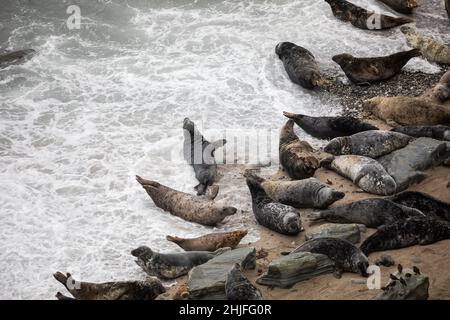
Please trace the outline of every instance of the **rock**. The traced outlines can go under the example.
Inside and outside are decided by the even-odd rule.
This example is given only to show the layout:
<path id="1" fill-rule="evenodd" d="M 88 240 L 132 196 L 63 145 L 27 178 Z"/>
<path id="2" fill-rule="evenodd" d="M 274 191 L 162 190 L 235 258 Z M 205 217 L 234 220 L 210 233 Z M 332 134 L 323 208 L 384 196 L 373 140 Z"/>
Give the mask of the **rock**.
<path id="1" fill-rule="evenodd" d="M 429 283 L 429 278 L 426 276 L 416 272 L 410 269 L 403 269 L 402 272 L 398 271 L 392 275 L 390 280 L 386 287 L 382 288 L 382 290 L 373 300 L 427 300 L 429 295 L 428 293 Z"/>
<path id="2" fill-rule="evenodd" d="M 242 269 L 256 269 L 256 250 L 252 247 L 245 247 L 229 251 L 218 256 L 210 260 L 205 264 L 195 267 L 189 272 L 187 286 L 189 294 L 189 299 L 194 300 L 202 299 L 215 300 L 226 300 L 225 287 L 225 283 L 229 272 L 236 263 L 239 264 Z"/>
<path id="3" fill-rule="evenodd" d="M 378 266 L 382 266 L 389 267 L 395 265 L 395 262 L 391 256 L 387 255 L 383 255 L 376 259 L 375 264 Z"/>
<path id="4" fill-rule="evenodd" d="M 409 143 L 406 147 L 395 151 L 378 159 L 379 163 L 381 163 L 388 173 L 393 177 L 397 184 L 397 192 L 407 189 L 412 184 L 422 181 L 427 176 L 422 171 L 438 165 L 442 164 L 446 158 L 447 154 L 447 146 L 445 142 L 429 138 L 419 138 Z"/>
<path id="5" fill-rule="evenodd" d="M 262 300 L 262 295 L 260 291 L 252 284 L 242 272 L 239 264 L 235 264 L 235 266 L 229 271 L 225 285 L 225 290 L 227 300 Z"/>
<path id="6" fill-rule="evenodd" d="M 357 224 L 339 224 L 327 223 L 329 224 L 324 224 L 314 229 L 309 231 L 305 236 L 305 240 L 308 240 L 323 237 L 328 237 L 344 239 L 353 243 L 357 243 L 360 241 L 361 227 Z"/>
<path id="7" fill-rule="evenodd" d="M 274 287 L 288 288 L 298 282 L 304 281 L 323 274 L 330 273 L 334 273 L 335 263 L 326 256 L 321 254 L 316 254 L 308 252 L 300 252 L 286 255 L 271 262 L 266 273 L 255 281 L 259 284 Z"/>

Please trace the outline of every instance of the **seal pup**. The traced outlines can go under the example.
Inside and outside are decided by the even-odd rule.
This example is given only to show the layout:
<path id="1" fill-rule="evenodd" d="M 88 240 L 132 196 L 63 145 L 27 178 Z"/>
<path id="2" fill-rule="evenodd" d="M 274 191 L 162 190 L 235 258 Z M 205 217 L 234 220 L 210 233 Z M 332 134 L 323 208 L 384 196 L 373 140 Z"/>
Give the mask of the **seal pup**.
<path id="1" fill-rule="evenodd" d="M 306 49 L 291 42 L 282 42 L 277 44 L 275 51 L 279 58 L 283 63 L 285 69 L 291 81 L 307 89 L 313 89 L 327 84 L 328 82 L 321 73 L 317 62 L 313 54 Z"/>
<path id="2" fill-rule="evenodd" d="M 259 224 L 269 229 L 282 234 L 291 235 L 295 235 L 301 232 L 303 229 L 299 212 L 295 209 L 293 207 L 276 202 L 269 197 L 264 190 L 259 180 L 252 174 L 245 172 L 244 175 L 252 197 L 252 209 L 256 219 Z"/>
<path id="3" fill-rule="evenodd" d="M 360 249 L 367 255 L 373 252 L 403 248 L 419 244 L 420 245 L 425 245 L 434 243 L 443 240 L 450 239 L 450 225 L 448 222 L 435 219 L 424 219 L 410 218 L 403 221 L 399 221 L 395 223 L 386 225 L 380 226 L 377 231 L 366 239 L 361 245 Z"/>
<path id="4" fill-rule="evenodd" d="M 439 218 L 450 221 L 450 204 L 439 200 L 427 194 L 421 192 L 413 191 L 406 191 L 393 196 L 386 198 L 400 205 L 406 206 L 420 210 L 428 215 L 432 215 Z"/>
<path id="5" fill-rule="evenodd" d="M 248 231 L 246 230 L 236 230 L 238 231 L 226 232 L 221 232 L 208 234 L 195 238 L 182 238 L 174 236 L 167 235 L 166 238 L 169 241 L 173 242 L 186 251 L 215 251 L 219 249 L 228 247 L 232 249 L 236 248 L 240 241 L 247 235 Z"/>
<path id="6" fill-rule="evenodd" d="M 343 239 L 327 237 L 317 238 L 309 240 L 304 243 L 290 253 L 307 252 L 326 255 L 330 259 L 335 262 L 336 273 L 338 276 L 343 272 L 347 272 L 358 273 L 365 277 L 368 277 L 367 270 L 369 263 L 367 257 L 361 250 L 348 241 Z"/>
<path id="7" fill-rule="evenodd" d="M 346 155 L 342 156 L 332 157 L 324 159 L 320 164 L 324 167 L 330 169 L 345 177 L 349 178 L 355 184 L 359 186 L 362 190 L 372 194 L 383 195 L 391 195 L 395 193 L 397 187 L 395 181 L 386 171 L 382 165 L 375 160 L 367 157 L 354 155 Z"/>
<path id="8" fill-rule="evenodd" d="M 403 67 L 407 64 L 410 59 L 421 56 L 421 53 L 419 49 L 412 49 L 412 50 L 400 52 L 387 56 L 378 57 L 360 58 L 355 57 L 347 53 L 336 55 L 332 57 L 332 60 L 337 63 L 352 82 L 358 84 L 369 84 L 383 81 L 391 78 L 400 72 Z"/>
<path id="9" fill-rule="evenodd" d="M 329 187 L 316 178 L 310 178 L 302 180 L 288 181 L 273 181 L 265 179 L 247 170 L 247 176 L 251 176 L 259 183 L 270 198 L 277 202 L 297 208 L 326 208 L 334 202 L 344 198 L 345 193 L 337 191 Z"/>
<path id="10" fill-rule="evenodd" d="M 412 14 L 414 9 L 420 6 L 417 0 L 379 0 L 391 8 L 400 13 L 407 14 Z"/>
<path id="11" fill-rule="evenodd" d="M 195 176 L 199 183 L 195 188 L 197 191 L 197 195 L 201 195 L 205 194 L 207 188 L 214 183 L 217 175 L 217 165 L 214 156 L 215 150 L 225 145 L 227 141 L 224 139 L 218 140 L 212 143 L 205 139 L 196 126 L 189 118 L 185 118 L 183 122 L 184 140 L 184 159 L 194 168 Z"/>
<path id="12" fill-rule="evenodd" d="M 213 226 L 219 223 L 226 217 L 235 214 L 237 209 L 233 207 L 229 207 L 218 205 L 214 201 L 203 196 L 199 197 L 178 191 L 165 186 L 157 182 L 144 179 L 136 175 L 136 180 L 142 185 L 157 207 L 169 212 L 174 215 L 189 221 L 209 226 Z"/>
<path id="13" fill-rule="evenodd" d="M 421 97 L 428 100 L 432 101 L 434 103 L 439 104 L 443 104 L 450 107 L 450 103 L 446 103 L 450 98 L 450 70 L 448 70 L 440 79 L 438 83 L 432 88 L 425 92 Z"/>
<path id="14" fill-rule="evenodd" d="M 160 280 L 153 278 L 149 278 L 145 281 L 120 281 L 101 283 L 93 283 L 77 281 L 68 273 L 64 274 L 60 272 L 53 273 L 55 279 L 65 286 L 65 287 L 75 299 L 82 300 L 152 300 L 166 291 Z M 56 296 L 59 300 L 72 300 L 74 299 L 66 296 L 59 292 L 58 292 Z"/>
<path id="15" fill-rule="evenodd" d="M 262 300 L 262 295 L 260 291 L 248 280 L 246 276 L 242 273 L 240 265 L 236 263 L 229 272 L 226 279 L 225 286 L 226 298 L 229 300 Z"/>
<path id="16" fill-rule="evenodd" d="M 369 11 L 344 0 L 325 0 L 331 7 L 334 16 L 340 20 L 345 22 L 349 21 L 354 26 L 361 29 L 372 30 L 381 30 L 396 27 L 408 23 L 414 22 L 414 19 L 407 17 L 393 17 Z"/>
<path id="17" fill-rule="evenodd" d="M 378 128 L 368 123 L 360 121 L 360 120 L 354 117 L 348 116 L 324 117 L 312 117 L 301 114 L 296 114 L 287 112 L 283 112 L 283 115 L 291 119 L 306 132 L 312 136 L 321 139 L 332 139 L 337 137 L 351 135 L 359 132 L 371 130 L 378 130 Z"/>
<path id="18" fill-rule="evenodd" d="M 421 98 L 404 96 L 386 97 L 377 96 L 363 102 L 363 109 L 371 113 L 378 118 L 385 121 L 389 125 L 394 127 L 401 126 L 430 125 L 450 125 L 450 107 L 447 107 L 430 102 Z"/>
<path id="19" fill-rule="evenodd" d="M 388 154 L 395 150 L 405 147 L 413 138 L 405 134 L 383 130 L 372 130 L 358 133 L 350 136 L 333 138 L 325 147 L 323 151 L 336 155 L 358 155 L 373 158 L 377 158 L 386 154 Z"/>
<path id="20" fill-rule="evenodd" d="M 141 246 L 131 251 L 132 255 L 137 258 L 136 263 L 138 265 L 150 276 L 155 276 L 162 279 L 174 279 L 186 274 L 194 267 L 205 263 L 220 254 L 226 251 L 226 249 L 220 249 L 213 253 L 201 251 L 194 251 L 179 253 L 174 253 L 164 254 L 155 252 L 146 246 Z"/>
<path id="21" fill-rule="evenodd" d="M 418 49 L 422 52 L 422 56 L 428 60 L 434 62 L 444 64 L 450 64 L 450 47 L 439 41 L 430 37 L 427 37 L 421 34 L 415 29 L 409 26 L 404 26 L 399 29 L 404 35 L 409 46 Z"/>
<path id="22" fill-rule="evenodd" d="M 391 129 L 392 131 L 402 133 L 416 138 L 423 137 L 427 137 L 439 140 L 445 140 L 450 141 L 450 126 L 436 125 L 434 126 L 414 126 L 400 127 Z"/>
<path id="23" fill-rule="evenodd" d="M 372 199 L 365 199 L 337 207 L 313 213 L 308 217 L 310 221 L 310 225 L 316 224 L 324 221 L 328 222 L 345 224 L 350 223 L 362 224 L 369 228 L 376 228 L 385 224 L 391 224 L 411 217 L 422 218 L 429 217 L 432 213 L 425 214 L 419 210 L 395 203 L 386 199 L 374 198 Z"/>
<path id="24" fill-rule="evenodd" d="M 308 178 L 313 176 L 315 172 L 319 167 L 319 161 L 315 153 L 315 151 L 309 143 L 305 141 L 301 141 L 295 133 L 293 128 L 294 124 L 294 120 L 288 120 L 286 124 L 280 129 L 279 148 L 279 157 L 281 166 L 291 178 L 296 180 Z"/>
<path id="25" fill-rule="evenodd" d="M 36 53 L 36 51 L 32 49 L 25 49 L 7 53 L 0 55 L 0 69 L 6 68 L 7 67 L 11 65 L 20 64 L 25 62 L 32 58 Z"/>

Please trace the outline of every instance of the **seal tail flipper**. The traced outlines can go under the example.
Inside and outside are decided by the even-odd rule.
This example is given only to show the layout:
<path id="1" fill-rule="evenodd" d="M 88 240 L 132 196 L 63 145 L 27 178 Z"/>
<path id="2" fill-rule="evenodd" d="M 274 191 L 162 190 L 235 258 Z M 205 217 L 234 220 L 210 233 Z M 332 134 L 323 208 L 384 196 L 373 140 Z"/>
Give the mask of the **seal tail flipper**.
<path id="1" fill-rule="evenodd" d="M 200 196 L 205 195 L 207 189 L 207 185 L 205 184 L 201 184 L 201 183 L 194 187 L 194 188 L 197 192 L 197 196 Z"/>
<path id="2" fill-rule="evenodd" d="M 290 119 L 294 119 L 293 120 L 297 118 L 299 115 L 292 113 L 284 111 L 283 110 L 283 115 L 288 118 Z"/>
<path id="3" fill-rule="evenodd" d="M 325 158 L 320 161 L 319 166 L 322 167 L 329 169 L 331 168 L 331 165 L 335 158 L 336 157 L 333 156 Z"/>
<path id="4" fill-rule="evenodd" d="M 218 185 L 212 185 L 206 190 L 205 197 L 211 200 L 213 200 L 217 197 L 219 190 L 220 189 Z"/>
<path id="5" fill-rule="evenodd" d="M 185 239 L 174 236 L 167 235 L 166 238 L 167 241 L 173 242 L 177 244 L 178 244 L 184 241 L 184 240 Z"/>
<path id="6" fill-rule="evenodd" d="M 69 278 L 71 277 L 70 273 L 67 273 L 65 276 L 64 274 L 60 272 L 57 272 L 53 274 L 54 278 L 62 284 L 67 288 Z"/>
<path id="7" fill-rule="evenodd" d="M 406 52 L 406 56 L 411 59 L 412 58 L 422 56 L 422 53 L 420 49 L 416 48 L 413 49 Z"/>
<path id="8" fill-rule="evenodd" d="M 56 292 L 58 293 L 54 296 L 59 300 L 76 300 L 75 298 L 69 297 L 64 295 L 60 292 Z"/>
<path id="9" fill-rule="evenodd" d="M 309 222 L 309 226 L 312 226 L 322 222 L 324 220 L 323 216 L 321 212 L 317 212 L 319 213 L 312 213 L 308 215 Z"/>
<path id="10" fill-rule="evenodd" d="M 213 255 L 217 256 L 222 254 L 224 253 L 233 250 L 229 247 L 223 247 L 225 248 L 220 248 L 213 252 Z"/>
<path id="11" fill-rule="evenodd" d="M 137 182 L 141 184 L 144 188 L 148 187 L 152 187 L 157 188 L 161 185 L 157 182 L 145 179 L 137 175 L 136 174 L 136 178 Z"/>
<path id="12" fill-rule="evenodd" d="M 213 147 L 213 150 L 215 150 L 224 146 L 227 142 L 227 140 L 225 139 L 220 139 L 218 140 L 217 140 L 212 143 L 211 143 Z"/>

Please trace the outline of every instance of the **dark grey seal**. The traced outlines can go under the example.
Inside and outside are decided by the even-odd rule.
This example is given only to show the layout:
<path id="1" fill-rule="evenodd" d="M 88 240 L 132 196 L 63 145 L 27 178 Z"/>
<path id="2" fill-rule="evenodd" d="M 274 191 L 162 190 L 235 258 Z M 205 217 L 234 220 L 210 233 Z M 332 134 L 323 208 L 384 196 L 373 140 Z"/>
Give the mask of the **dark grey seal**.
<path id="1" fill-rule="evenodd" d="M 450 19 L 450 0 L 445 0 L 445 6 L 447 13 Z"/>
<path id="2" fill-rule="evenodd" d="M 440 140 L 445 140 L 450 141 L 450 127 L 443 125 L 437 125 L 433 126 L 410 126 L 393 128 L 392 131 L 405 134 L 414 137 L 427 137 Z"/>
<path id="3" fill-rule="evenodd" d="M 412 14 L 414 9 L 420 6 L 417 0 L 379 0 L 396 11 L 400 13 L 407 14 Z"/>
<path id="4" fill-rule="evenodd" d="M 419 244 L 420 245 L 425 245 L 434 243 L 446 239 L 450 239 L 450 222 L 433 219 L 424 219 L 411 218 L 391 224 L 380 226 L 377 231 L 365 240 L 359 248 L 367 255 L 373 252 L 403 248 Z"/>
<path id="5" fill-rule="evenodd" d="M 259 180 L 252 175 L 248 175 L 246 171 L 246 181 L 252 197 L 252 206 L 253 212 L 258 223 L 267 228 L 282 234 L 291 235 L 297 234 L 303 230 L 300 215 L 298 211 L 292 207 L 276 202 L 269 197 L 264 190 Z"/>
<path id="6" fill-rule="evenodd" d="M 242 272 L 239 264 L 235 264 L 232 268 L 228 274 L 226 279 L 225 286 L 226 298 L 229 300 L 262 300 L 262 296 L 260 291 L 252 284 Z"/>
<path id="7" fill-rule="evenodd" d="M 226 144 L 226 139 L 218 140 L 212 143 L 205 139 L 196 126 L 189 118 L 185 118 L 183 123 L 184 135 L 184 158 L 189 164 L 193 166 L 196 178 L 200 182 L 195 188 L 197 191 L 197 195 L 201 195 L 205 194 L 207 187 L 214 184 L 217 174 L 217 166 L 214 155 L 216 149 Z"/>
<path id="8" fill-rule="evenodd" d="M 36 54 L 36 51 L 32 49 L 25 49 L 27 50 L 22 50 L 11 52 L 4 54 L 0 55 L 0 69 L 6 68 L 7 67 L 11 65 L 19 64 L 23 63 L 27 61 L 33 56 Z"/>
<path id="9" fill-rule="evenodd" d="M 312 117 L 300 114 L 296 114 L 287 112 L 283 112 L 283 115 L 291 119 L 306 132 L 312 136 L 321 139 L 332 139 L 338 137 L 351 135 L 359 132 L 371 130 L 378 130 L 378 128 L 368 123 L 363 122 L 356 118 L 348 116 L 324 117 Z"/>
<path id="10" fill-rule="evenodd" d="M 345 271 L 347 272 L 358 273 L 365 277 L 368 276 L 367 271 L 369 264 L 368 259 L 361 250 L 348 241 L 346 240 L 335 238 L 329 238 L 326 237 L 322 238 L 315 238 L 304 243 L 293 251 L 290 253 L 304 252 L 308 252 L 326 255 L 330 259 L 336 263 L 336 272 L 339 274 Z"/>
<path id="11" fill-rule="evenodd" d="M 391 224 L 401 220 L 404 220 L 410 217 L 424 218 L 429 217 L 433 213 L 423 213 L 416 209 L 401 205 L 400 205 L 386 199 L 375 198 L 371 199 L 365 199 L 348 204 L 311 214 L 309 218 L 313 225 L 314 224 L 325 221 L 335 223 L 353 223 L 362 224 L 369 228 L 376 228 L 385 224 Z"/>

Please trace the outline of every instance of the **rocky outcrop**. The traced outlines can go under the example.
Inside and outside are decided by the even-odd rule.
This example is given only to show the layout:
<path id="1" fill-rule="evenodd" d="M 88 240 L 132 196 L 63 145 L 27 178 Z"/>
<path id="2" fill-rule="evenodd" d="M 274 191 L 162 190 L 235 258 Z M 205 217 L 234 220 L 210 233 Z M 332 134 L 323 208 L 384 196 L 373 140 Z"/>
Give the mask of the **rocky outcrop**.
<path id="1" fill-rule="evenodd" d="M 322 237 L 328 237 L 344 239 L 353 243 L 358 243 L 361 238 L 361 232 L 365 232 L 365 226 L 356 224 L 336 224 L 330 223 L 321 225 L 311 230 L 305 235 L 305 239 L 308 240 Z"/>

